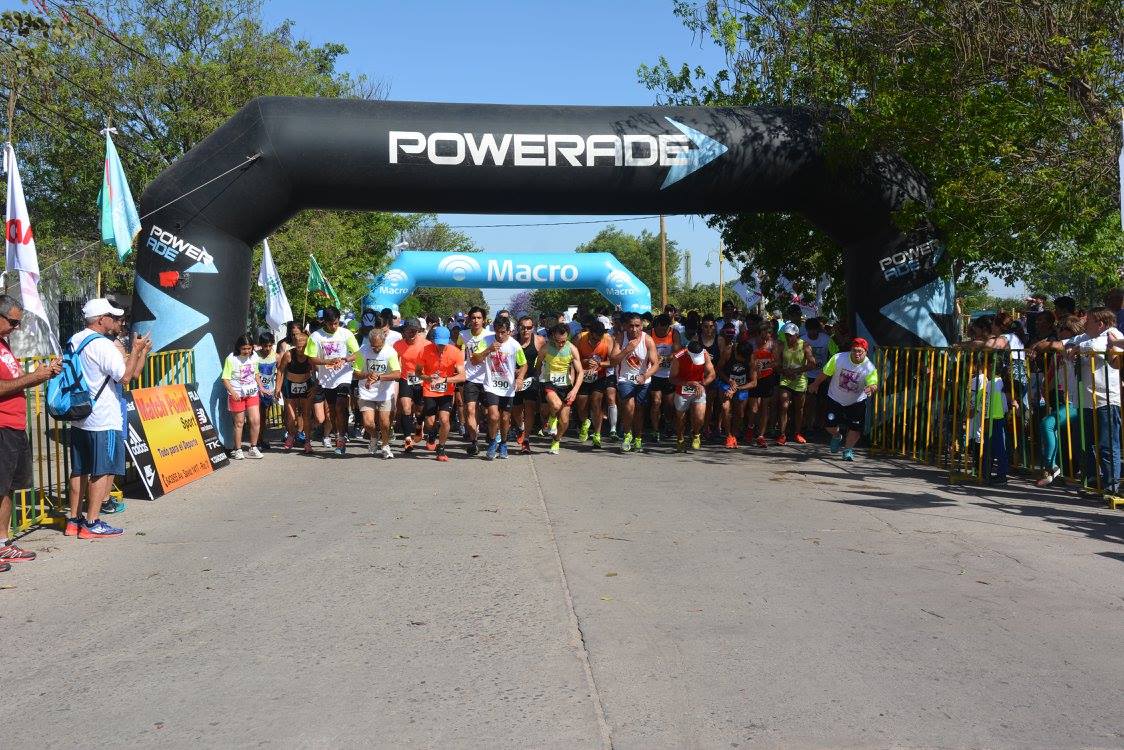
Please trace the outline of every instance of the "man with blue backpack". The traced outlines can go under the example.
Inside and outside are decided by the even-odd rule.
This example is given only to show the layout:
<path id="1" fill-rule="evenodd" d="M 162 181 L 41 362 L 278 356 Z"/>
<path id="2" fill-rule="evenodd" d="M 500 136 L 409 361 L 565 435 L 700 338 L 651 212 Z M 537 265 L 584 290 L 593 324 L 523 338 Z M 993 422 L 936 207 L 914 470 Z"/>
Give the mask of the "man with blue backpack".
<path id="1" fill-rule="evenodd" d="M 103 297 L 86 302 L 82 311 L 87 327 L 73 336 L 67 344 L 66 359 L 78 359 L 92 407 L 87 415 L 72 422 L 70 453 L 70 506 L 64 535 L 85 539 L 100 539 L 119 536 L 124 530 L 112 527 L 98 517 L 101 512 L 116 512 L 119 506 L 107 503 L 114 478 L 125 473 L 124 408 L 121 386 L 140 374 L 151 346 L 150 338 L 134 336 L 131 349 L 127 354 L 117 337 L 121 331 L 124 310 L 116 307 Z M 78 514 L 83 495 L 87 495 L 87 508 L 84 520 Z"/>

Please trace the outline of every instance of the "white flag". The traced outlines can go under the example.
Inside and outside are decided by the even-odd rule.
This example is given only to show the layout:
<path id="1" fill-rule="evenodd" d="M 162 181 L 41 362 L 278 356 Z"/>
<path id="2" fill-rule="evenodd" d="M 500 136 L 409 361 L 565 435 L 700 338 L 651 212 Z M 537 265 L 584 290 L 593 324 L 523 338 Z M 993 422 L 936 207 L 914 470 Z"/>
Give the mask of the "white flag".
<path id="1" fill-rule="evenodd" d="M 263 252 L 261 266 L 257 283 L 266 290 L 266 321 L 269 328 L 280 337 L 287 322 L 293 319 L 293 314 L 271 255 L 268 240 L 263 240 Z"/>
<path id="2" fill-rule="evenodd" d="M 36 316 L 45 324 L 53 350 L 58 353 L 58 345 L 51 330 L 48 316 L 38 291 L 39 267 L 31 222 L 27 210 L 14 150 L 10 142 L 5 144 L 4 163 L 7 173 L 6 244 L 6 272 L 19 271 L 22 304 L 25 311 Z"/>

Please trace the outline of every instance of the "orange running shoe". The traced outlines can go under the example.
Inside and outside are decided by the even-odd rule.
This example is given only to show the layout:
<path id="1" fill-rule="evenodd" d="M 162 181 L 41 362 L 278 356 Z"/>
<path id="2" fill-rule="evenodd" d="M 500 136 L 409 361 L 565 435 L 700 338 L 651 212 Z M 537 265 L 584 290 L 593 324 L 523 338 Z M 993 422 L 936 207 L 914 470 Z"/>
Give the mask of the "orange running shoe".
<path id="1" fill-rule="evenodd" d="M 729 435 L 726 439 L 725 443 L 725 447 L 729 449 L 733 449 L 738 447 L 738 443 L 737 439 L 733 435 Z"/>
<path id="2" fill-rule="evenodd" d="M 762 448 L 767 447 L 767 442 L 764 436 L 758 436 L 755 441 L 757 446 Z"/>
<path id="3" fill-rule="evenodd" d="M 779 446 L 783 446 L 787 444 L 787 439 L 786 435 L 782 433 L 776 439 L 776 444 Z"/>
<path id="4" fill-rule="evenodd" d="M 806 444 L 807 442 L 803 435 L 797 432 L 794 437 L 794 441 L 798 444 Z"/>

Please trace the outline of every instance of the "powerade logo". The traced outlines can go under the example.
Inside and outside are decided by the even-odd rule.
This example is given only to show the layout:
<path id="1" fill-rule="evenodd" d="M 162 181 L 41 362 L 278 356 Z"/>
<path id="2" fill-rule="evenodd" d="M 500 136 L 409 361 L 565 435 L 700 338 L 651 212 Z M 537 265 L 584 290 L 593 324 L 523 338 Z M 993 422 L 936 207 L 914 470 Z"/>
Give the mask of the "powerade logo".
<path id="1" fill-rule="evenodd" d="M 935 267 L 942 254 L 942 249 L 938 240 L 934 239 L 894 254 L 880 259 L 879 266 L 885 280 L 906 278 L 923 270 L 929 270 Z"/>
<path id="2" fill-rule="evenodd" d="M 153 225 L 144 245 L 157 255 L 173 263 L 181 254 L 190 259 L 197 262 L 187 270 L 188 272 L 207 273 L 217 273 L 217 269 L 214 263 L 214 258 L 203 247 L 197 246 L 172 233 Z"/>
<path id="3" fill-rule="evenodd" d="M 428 133 L 393 129 L 389 133 L 389 164 L 400 164 L 400 156 L 416 157 L 436 166 L 464 165 L 485 166 L 576 167 L 580 168 L 609 166 L 634 168 L 665 167 L 670 168 L 660 189 L 668 187 L 725 154 L 729 148 L 710 136 L 665 116 L 668 123 L 680 132 L 656 134 L 599 134 L 584 136 L 573 134 L 556 134 L 440 132 Z"/>
<path id="4" fill-rule="evenodd" d="M 379 293 L 386 294 L 397 294 L 410 291 L 407 283 L 409 278 L 407 273 L 401 269 L 390 269 L 383 274 L 379 281 L 377 288 Z"/>

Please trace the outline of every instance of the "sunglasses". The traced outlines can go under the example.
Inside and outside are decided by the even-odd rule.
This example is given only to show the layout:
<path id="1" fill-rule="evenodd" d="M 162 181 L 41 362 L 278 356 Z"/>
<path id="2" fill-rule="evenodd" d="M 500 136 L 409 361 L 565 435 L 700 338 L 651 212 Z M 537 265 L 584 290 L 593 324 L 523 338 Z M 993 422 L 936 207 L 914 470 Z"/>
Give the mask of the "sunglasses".
<path id="1" fill-rule="evenodd" d="M 534 326 L 532 325 L 524 325 L 526 326 L 521 326 L 521 330 L 534 330 Z"/>
<path id="2" fill-rule="evenodd" d="M 22 319 L 13 319 L 5 315 L 0 315 L 2 317 L 8 322 L 13 329 L 19 328 L 22 322 Z"/>

